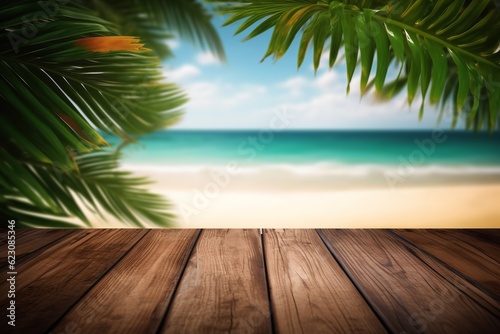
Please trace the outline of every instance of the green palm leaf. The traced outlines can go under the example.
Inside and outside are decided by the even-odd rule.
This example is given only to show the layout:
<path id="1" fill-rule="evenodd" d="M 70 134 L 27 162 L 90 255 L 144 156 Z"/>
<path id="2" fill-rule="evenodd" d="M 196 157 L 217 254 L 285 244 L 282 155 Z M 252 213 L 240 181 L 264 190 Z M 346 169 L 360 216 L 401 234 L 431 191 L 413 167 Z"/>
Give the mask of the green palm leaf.
<path id="1" fill-rule="evenodd" d="M 313 60 L 315 70 L 319 65 L 319 58 L 325 46 L 325 40 L 329 40 L 330 66 L 334 65 L 337 56 L 343 46 L 347 70 L 348 87 L 356 68 L 361 67 L 361 90 L 364 94 L 367 89 L 374 86 L 377 94 L 383 98 L 391 98 L 402 86 L 406 86 L 409 104 L 418 95 L 422 96 L 421 117 L 425 101 L 435 104 L 439 103 L 447 109 L 451 104 L 454 115 L 467 114 L 467 127 L 495 129 L 499 124 L 500 93 L 500 12 L 492 0 L 475 0 L 465 1 L 445 0 L 369 1 L 363 0 L 339 1 L 287 0 L 244 0 L 240 1 L 216 1 L 222 13 L 230 15 L 224 25 L 243 20 L 236 33 L 251 29 L 248 38 L 252 38 L 272 28 L 273 32 L 265 57 L 281 58 L 298 34 L 302 33 L 297 64 L 302 64 L 311 40 L 315 41 Z M 402 74 L 395 82 L 387 82 L 386 75 L 391 64 L 399 64 Z M 376 61 L 376 77 L 371 79 L 371 68 Z M 451 80 L 457 79 L 459 84 L 453 86 Z"/>
<path id="2" fill-rule="evenodd" d="M 44 2 L 5 0 L 0 6 L 0 100 L 3 112 L 0 127 L 0 211 L 3 216 L 15 217 L 21 226 L 58 227 L 83 226 L 75 222 L 75 217 L 86 226 L 93 226 L 87 212 L 99 214 L 110 213 L 126 224 L 137 226 L 153 225 L 166 227 L 172 220 L 169 204 L 159 196 L 149 193 L 143 186 L 148 183 L 146 179 L 134 177 L 118 168 L 119 154 L 103 149 L 108 143 L 100 136 L 103 132 L 120 138 L 126 143 L 141 135 L 169 126 L 179 119 L 186 97 L 176 85 L 164 81 L 158 56 L 164 50 L 151 43 L 157 54 L 144 47 L 137 37 L 119 36 L 125 26 L 99 17 L 89 6 L 90 1 L 73 1 L 65 4 Z M 148 42 L 157 37 L 157 43 L 167 34 L 157 29 L 164 26 L 154 21 L 141 23 L 138 17 L 132 28 L 136 32 L 145 34 Z M 147 8 L 145 0 L 139 8 L 139 1 L 129 0 L 120 9 Z M 196 27 L 209 24 L 206 19 Z M 185 26 L 192 26 L 195 22 L 188 22 Z"/>
<path id="3" fill-rule="evenodd" d="M 13 34 L 22 35 L 22 18 L 13 19 L 9 11 L 0 11 L 0 18 L 6 22 L 8 14 L 13 28 L 1 32 L 0 73 L 1 98 L 6 110 L 0 129 L 12 146 L 45 162 L 67 163 L 68 149 L 79 153 L 94 150 L 106 143 L 95 129 L 126 138 L 164 128 L 179 119 L 181 107 L 187 100 L 175 85 L 162 82 L 163 78 L 158 59 L 148 52 L 113 51 L 109 52 L 95 52 L 77 43 L 81 38 L 93 36 L 113 36 L 113 26 L 92 15 L 90 10 L 69 4 L 60 8 L 53 21 L 39 28 L 38 35 L 17 46 L 18 53 L 8 42 Z M 16 142 L 22 137 L 19 128 L 34 134 L 22 139 L 23 143 Z M 32 12 L 40 9 L 36 3 L 30 2 Z"/>
<path id="4" fill-rule="evenodd" d="M 176 32 L 181 38 L 190 40 L 208 49 L 221 60 L 225 59 L 224 51 L 219 37 L 211 22 L 211 15 L 203 5 L 193 0 L 88 0 L 89 5 L 103 18 L 115 24 L 119 32 L 123 35 L 140 36 L 147 47 L 153 50 L 162 59 L 173 55 L 165 41 L 173 37 L 172 32 Z"/>
<path id="5" fill-rule="evenodd" d="M 166 41 L 175 37 L 169 30 L 164 28 L 165 22 L 158 23 L 150 18 L 146 10 L 142 1 L 125 1 L 103 0 L 93 0 L 87 2 L 91 8 L 95 10 L 98 16 L 114 24 L 121 35 L 128 36 L 140 36 L 142 40 L 148 48 L 152 49 L 160 59 L 165 59 L 174 56 Z"/>
<path id="6" fill-rule="evenodd" d="M 173 217 L 169 212 L 170 206 L 161 196 L 150 193 L 143 187 L 148 183 L 145 178 L 133 177 L 130 172 L 118 170 L 118 154 L 111 152 L 99 152 L 81 155 L 75 159 L 79 169 L 66 171 L 53 165 L 15 159 L 4 150 L 0 150 L 1 161 L 0 184 L 1 193 L 0 202 L 0 211 L 3 216 L 16 217 L 21 226 L 42 227 L 46 226 L 57 227 L 69 227 L 82 226 L 69 218 L 77 217 L 88 227 L 92 226 L 87 213 L 101 214 L 108 212 L 120 219 L 123 223 L 138 227 L 145 227 L 144 222 L 158 226 L 168 227 Z M 87 208 L 86 213 L 81 207 L 82 202 Z M 16 174 L 20 177 L 11 177 Z"/>

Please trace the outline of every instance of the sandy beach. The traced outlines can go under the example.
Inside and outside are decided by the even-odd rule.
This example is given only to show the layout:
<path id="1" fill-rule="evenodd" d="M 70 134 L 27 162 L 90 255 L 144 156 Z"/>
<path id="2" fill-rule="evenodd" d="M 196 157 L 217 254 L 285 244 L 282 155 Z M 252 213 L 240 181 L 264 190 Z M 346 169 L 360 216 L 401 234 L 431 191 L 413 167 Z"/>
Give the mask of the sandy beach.
<path id="1" fill-rule="evenodd" d="M 247 131 L 165 131 L 143 139 L 143 146 L 129 146 L 120 168 L 153 181 L 149 189 L 164 196 L 172 205 L 169 211 L 176 215 L 174 227 L 185 228 L 485 228 L 500 227 L 500 157 L 498 153 L 500 136 L 478 135 L 462 132 L 446 132 L 447 141 L 439 144 L 431 142 L 434 132 L 424 131 L 287 131 L 273 134 L 273 140 L 252 145 L 252 139 L 259 138 L 259 132 Z M 122 223 L 111 217 L 91 219 L 95 227 L 123 227 Z"/>
<path id="2" fill-rule="evenodd" d="M 197 198 L 191 193 L 173 193 L 169 196 L 177 205 L 177 214 L 179 218 L 179 227 L 199 228 L 203 227 L 238 228 L 244 227 L 315 228 L 485 228 L 500 227 L 500 205 L 493 199 L 500 198 L 500 185 L 469 185 L 465 186 L 426 187 L 389 190 L 384 189 L 350 190 L 332 192 L 268 193 L 221 193 L 206 204 L 197 206 Z"/>
<path id="3" fill-rule="evenodd" d="M 156 192 L 161 193 L 172 202 L 177 219 L 175 227 L 184 228 L 500 228 L 500 206 L 497 199 L 500 198 L 500 184 L 481 185 L 442 185 L 419 187 L 403 187 L 392 190 L 388 188 L 359 189 L 332 191 L 229 191 L 222 191 L 209 198 L 193 190 L 187 191 L 172 191 L 162 188 L 155 188 Z M 121 223 L 110 217 L 103 219 L 96 217 L 93 221 L 96 227 L 124 227 Z"/>

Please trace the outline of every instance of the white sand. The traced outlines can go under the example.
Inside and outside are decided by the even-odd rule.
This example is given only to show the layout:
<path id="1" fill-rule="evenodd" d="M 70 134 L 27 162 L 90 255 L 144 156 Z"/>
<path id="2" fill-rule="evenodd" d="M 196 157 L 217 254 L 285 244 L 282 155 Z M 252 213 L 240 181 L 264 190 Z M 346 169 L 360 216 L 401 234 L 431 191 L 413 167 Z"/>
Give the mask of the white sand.
<path id="1" fill-rule="evenodd" d="M 393 190 L 388 188 L 333 191 L 321 191 L 297 192 L 289 191 L 269 192 L 261 191 L 241 192 L 221 190 L 218 194 L 208 198 L 192 191 L 170 191 L 162 188 L 154 190 L 163 194 L 177 206 L 175 212 L 178 216 L 177 227 L 186 228 L 342 228 L 500 228 L 500 184 L 492 185 L 455 185 L 400 188 Z M 98 227 L 120 226 L 114 219 L 106 219 L 106 224 L 96 217 L 95 222 Z"/>
<path id="2" fill-rule="evenodd" d="M 455 186 L 397 189 L 393 191 L 384 189 L 340 191 L 336 192 L 266 193 L 222 193 L 212 199 L 204 207 L 202 201 L 191 193 L 178 193 L 169 195 L 178 205 L 179 227 L 229 227 L 332 228 L 408 228 L 471 228 L 500 227 L 500 185 L 492 186 Z"/>

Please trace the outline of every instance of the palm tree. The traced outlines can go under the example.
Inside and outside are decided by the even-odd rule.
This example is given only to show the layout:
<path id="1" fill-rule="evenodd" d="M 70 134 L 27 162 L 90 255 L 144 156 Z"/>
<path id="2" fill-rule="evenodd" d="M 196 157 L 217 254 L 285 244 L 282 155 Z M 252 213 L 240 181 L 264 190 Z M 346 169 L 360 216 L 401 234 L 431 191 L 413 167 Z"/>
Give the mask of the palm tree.
<path id="1" fill-rule="evenodd" d="M 88 226 L 92 225 L 82 206 L 97 214 L 108 212 L 124 222 L 136 226 L 148 224 L 168 226 L 171 220 L 168 203 L 158 195 L 150 193 L 145 189 L 146 179 L 132 176 L 129 172 L 118 169 L 120 152 L 110 149 L 101 134 L 115 136 L 128 143 L 143 135 L 169 126 L 179 119 L 186 97 L 175 84 L 165 82 L 161 70 L 161 61 L 172 55 L 165 41 L 175 32 L 182 38 L 190 39 L 223 58 L 224 54 L 219 38 L 210 22 L 210 16 L 205 7 L 193 0 L 172 0 L 166 1 L 144 0 L 44 0 L 3 0 L 0 6 L 0 96 L 2 108 L 2 118 L 0 124 L 0 211 L 3 218 L 16 219 L 18 226 L 68 227 L 81 226 L 68 218 L 75 217 Z"/>
<path id="2" fill-rule="evenodd" d="M 219 5 L 220 13 L 230 16 L 224 25 L 242 21 L 235 34 L 251 29 L 246 39 L 251 39 L 272 28 L 272 35 L 263 60 L 270 56 L 279 59 L 287 52 L 295 38 L 300 35 L 298 55 L 298 68 L 303 63 L 307 51 L 312 43 L 314 69 L 318 68 L 323 51 L 328 52 L 330 69 L 334 65 L 342 49 L 347 71 L 347 92 L 357 66 L 361 68 L 360 88 L 363 95 L 373 87 L 380 98 L 389 99 L 406 87 L 409 105 L 419 93 L 422 98 L 420 118 L 424 111 L 424 103 L 441 104 L 441 117 L 444 110 L 452 109 L 455 127 L 459 116 L 465 117 L 467 128 L 480 129 L 484 127 L 492 130 L 500 126 L 500 17 L 499 2 L 490 0 L 342 0 L 241 0 L 237 1 L 211 0 Z M 387 79 L 388 69 L 395 64 L 399 74 L 392 80 Z M 370 75 L 375 62 L 375 76 Z"/>

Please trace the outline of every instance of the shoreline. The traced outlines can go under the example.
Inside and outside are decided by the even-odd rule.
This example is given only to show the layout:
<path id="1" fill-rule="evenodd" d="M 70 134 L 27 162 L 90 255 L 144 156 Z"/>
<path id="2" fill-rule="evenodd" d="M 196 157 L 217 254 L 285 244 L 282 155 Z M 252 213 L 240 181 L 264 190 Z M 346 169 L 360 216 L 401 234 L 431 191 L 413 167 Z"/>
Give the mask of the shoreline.
<path id="1" fill-rule="evenodd" d="M 486 185 L 482 184 L 468 185 L 439 185 L 412 187 L 402 187 L 392 190 L 388 188 L 356 189 L 332 191 L 312 191 L 268 192 L 256 190 L 248 192 L 222 191 L 205 200 L 193 190 L 173 191 L 158 186 L 150 190 L 163 195 L 174 205 L 172 211 L 177 217 L 177 223 L 173 228 L 500 228 L 500 208 L 494 200 L 500 198 L 500 183 Z M 112 217 L 105 222 L 97 216 L 93 221 L 100 227 L 124 227 Z"/>
<path id="2" fill-rule="evenodd" d="M 178 204 L 179 227 L 196 228 L 206 227 L 214 224 L 220 228 L 237 227 L 258 228 L 263 227 L 286 228 L 479 228 L 487 228 L 500 227 L 500 207 L 491 199 L 500 198 L 500 184 L 496 185 L 487 185 L 411 187 L 398 189 L 393 191 L 384 189 L 348 190 L 329 192 L 265 193 L 222 193 L 211 201 L 205 208 L 196 208 L 192 194 L 171 194 L 170 198 Z M 188 216 L 186 206 L 198 209 L 199 213 Z"/>

